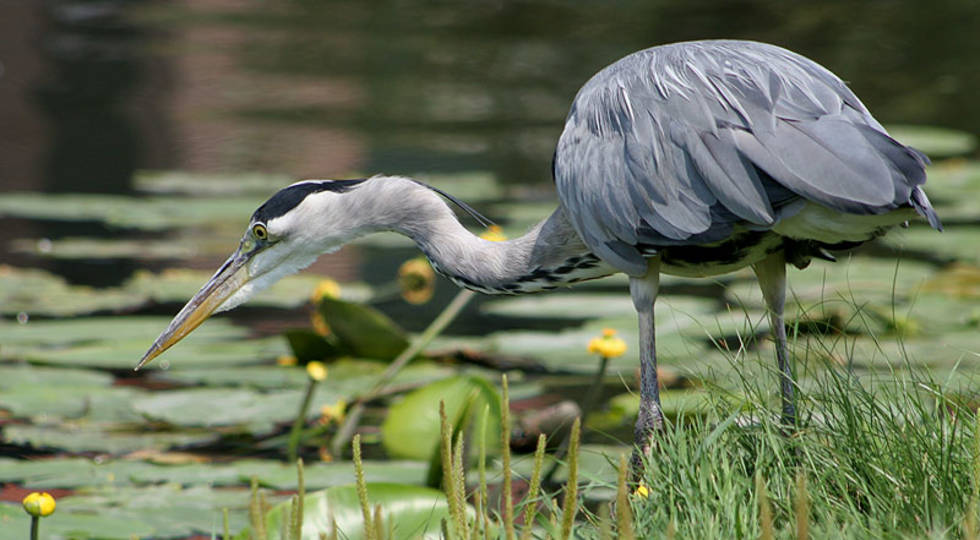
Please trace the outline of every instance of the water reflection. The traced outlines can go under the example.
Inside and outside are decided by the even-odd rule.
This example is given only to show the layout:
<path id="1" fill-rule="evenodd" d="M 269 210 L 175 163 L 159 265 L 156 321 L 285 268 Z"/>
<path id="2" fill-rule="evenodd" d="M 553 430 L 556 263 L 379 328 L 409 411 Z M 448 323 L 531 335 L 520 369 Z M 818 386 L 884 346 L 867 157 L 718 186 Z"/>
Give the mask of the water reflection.
<path id="1" fill-rule="evenodd" d="M 550 159 L 568 107 L 578 87 L 598 69 L 628 52 L 655 44 L 697 38 L 731 37 L 769 41 L 794 49 L 825 64 L 846 79 L 882 121 L 941 125 L 973 131 L 980 122 L 980 109 L 972 105 L 980 82 L 980 50 L 974 46 L 980 4 L 972 0 L 943 0 L 926 4 L 913 0 L 785 2 L 779 0 L 570 2 L 538 0 L 437 4 L 415 0 L 386 5 L 351 0 L 254 2 L 212 0 L 178 3 L 150 0 L 135 2 L 55 0 L 4 7 L 3 39 L 13 46 L 0 80 L 0 116 L 17 120 L 5 123 L 0 190 L 127 193 L 137 169 L 179 169 L 193 171 L 271 171 L 295 177 L 337 177 L 378 172 L 392 173 L 489 171 L 505 182 L 550 190 Z M 36 222 L 4 220 L 12 237 L 57 238 L 75 230 Z M 72 264 L 73 279 L 100 284 L 107 274 Z M 0 259 L 26 265 L 40 264 L 11 254 L 9 245 L 0 243 Z M 192 261 L 194 267 L 210 266 L 211 261 Z"/>

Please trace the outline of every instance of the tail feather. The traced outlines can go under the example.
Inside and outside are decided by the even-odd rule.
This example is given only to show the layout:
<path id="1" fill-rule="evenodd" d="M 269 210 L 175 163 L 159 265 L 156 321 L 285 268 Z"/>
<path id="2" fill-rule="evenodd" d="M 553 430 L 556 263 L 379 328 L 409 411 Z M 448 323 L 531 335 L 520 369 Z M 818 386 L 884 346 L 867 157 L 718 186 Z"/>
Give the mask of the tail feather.
<path id="1" fill-rule="evenodd" d="M 932 207 L 926 194 L 919 186 L 915 186 L 912 190 L 910 196 L 910 203 L 917 213 L 927 220 L 932 228 L 942 232 L 943 228 L 940 219 Z"/>

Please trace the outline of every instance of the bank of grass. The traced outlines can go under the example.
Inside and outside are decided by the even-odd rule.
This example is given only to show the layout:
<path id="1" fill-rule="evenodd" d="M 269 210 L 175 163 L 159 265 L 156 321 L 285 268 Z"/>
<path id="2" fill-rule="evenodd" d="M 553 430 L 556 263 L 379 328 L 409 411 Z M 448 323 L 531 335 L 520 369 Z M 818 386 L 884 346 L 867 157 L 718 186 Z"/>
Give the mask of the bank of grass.
<path id="1" fill-rule="evenodd" d="M 801 428 L 786 437 L 772 406 L 750 405 L 751 409 L 685 419 L 668 426 L 664 441 L 651 458 L 644 481 L 650 496 L 633 498 L 636 529 L 641 537 L 714 538 L 977 538 L 976 509 L 979 463 L 976 413 L 923 372 L 907 366 L 900 372 L 894 371 L 858 378 L 841 366 L 810 375 L 806 390 L 800 398 Z M 741 380 L 746 403 L 757 404 L 769 402 L 773 380 L 767 376 Z"/>

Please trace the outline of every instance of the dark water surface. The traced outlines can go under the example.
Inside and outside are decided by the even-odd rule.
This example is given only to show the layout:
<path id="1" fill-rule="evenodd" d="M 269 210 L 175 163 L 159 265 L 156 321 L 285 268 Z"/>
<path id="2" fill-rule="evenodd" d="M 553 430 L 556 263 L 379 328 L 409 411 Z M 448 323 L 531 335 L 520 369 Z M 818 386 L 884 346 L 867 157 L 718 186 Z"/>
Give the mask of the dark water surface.
<path id="1" fill-rule="evenodd" d="M 489 171 L 506 183 L 537 186 L 548 195 L 552 151 L 568 107 L 578 87 L 595 71 L 629 52 L 657 44 L 700 38 L 740 38 L 774 42 L 813 58 L 845 78 L 882 122 L 938 125 L 975 132 L 980 119 L 975 97 L 980 86 L 980 3 L 975 0 L 838 2 L 787 2 L 782 0 L 670 2 L 666 1 L 362 2 L 204 0 L 181 2 L 62 1 L 34 2 L 0 0 L 0 191 L 130 193 L 134 170 L 175 169 L 197 172 L 266 171 L 297 177 L 342 177 L 354 174 Z M 97 223 L 84 226 L 3 219 L 8 239 L 108 234 Z M 76 281 L 101 285 L 133 270 L 130 264 L 107 273 L 91 262 L 54 268 Z M 0 260 L 20 261 L 0 241 Z"/>

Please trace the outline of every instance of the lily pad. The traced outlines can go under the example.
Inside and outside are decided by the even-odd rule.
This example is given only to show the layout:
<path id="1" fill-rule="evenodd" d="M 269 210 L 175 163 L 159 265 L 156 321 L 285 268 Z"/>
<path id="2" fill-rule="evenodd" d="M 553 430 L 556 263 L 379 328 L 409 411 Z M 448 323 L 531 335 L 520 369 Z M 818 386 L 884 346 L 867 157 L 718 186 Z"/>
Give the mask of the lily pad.
<path id="1" fill-rule="evenodd" d="M 928 179 L 925 189 L 940 217 L 945 220 L 975 221 L 980 219 L 980 209 L 976 203 L 980 198 L 980 161 L 968 161 L 960 159 L 952 159 L 935 164 L 928 169 Z"/>
<path id="2" fill-rule="evenodd" d="M 119 454 L 151 448 L 161 450 L 178 447 L 208 443 L 218 440 L 219 434 L 215 432 L 162 432 L 130 431 L 132 426 L 121 426 L 110 424 L 88 423 L 77 423 L 52 426 L 8 425 L 3 428 L 5 440 L 9 443 L 39 448 L 58 449 L 74 453 L 93 452 Z"/>
<path id="3" fill-rule="evenodd" d="M 106 239 L 82 237 L 78 238 L 65 238 L 54 240 L 20 239 L 13 242 L 13 251 L 60 259 L 106 259 L 129 258 L 140 259 L 189 258 L 199 253 L 195 247 L 184 242 L 172 241 L 161 241 Z"/>
<path id="4" fill-rule="evenodd" d="M 461 200 L 471 204 L 500 199 L 505 196 L 505 189 L 499 182 L 494 174 L 486 171 L 479 171 L 467 172 L 463 171 L 458 173 L 446 174 L 420 173 L 413 177 L 431 186 L 444 191 Z"/>
<path id="5" fill-rule="evenodd" d="M 977 137 L 970 133 L 941 127 L 914 125 L 888 125 L 887 129 L 892 137 L 927 154 L 933 158 L 947 157 L 967 154 L 973 151 L 977 145 Z"/>
<path id="6" fill-rule="evenodd" d="M 180 269 L 169 269 L 157 274 L 145 271 L 138 271 L 122 286 L 123 290 L 148 297 L 158 302 L 184 302 L 192 297 L 211 276 L 208 272 Z M 285 277 L 267 289 L 258 293 L 248 300 L 249 305 L 261 305 L 294 308 L 309 302 L 313 290 L 324 277 L 308 273 L 302 273 Z M 341 298 L 351 302 L 360 302 L 368 300 L 372 294 L 368 285 L 353 283 L 341 285 Z"/>
<path id="7" fill-rule="evenodd" d="M 242 195 L 269 196 L 276 191 L 296 181 L 288 176 L 280 174 L 249 172 L 229 174 L 191 172 L 183 171 L 155 171 L 146 170 L 135 173 L 133 181 L 134 187 L 141 192 L 170 195 L 174 194 L 223 197 L 233 195 Z"/>
<path id="8" fill-rule="evenodd" d="M 162 197 L 138 198 L 115 195 L 18 193 L 5 193 L 0 202 L 0 216 L 42 219 L 62 221 L 99 221 L 115 227 L 148 230 L 161 230 L 169 228 L 206 225 L 224 221 L 238 223 L 244 226 L 248 217 L 262 201 L 259 197 L 226 197 L 204 198 Z"/>
<path id="9" fill-rule="evenodd" d="M 36 422 L 43 423 L 59 420 L 83 418 L 90 420 L 120 422 L 139 421 L 140 417 L 129 406 L 130 402 L 144 393 L 140 390 L 133 388 L 97 386 L 66 386 L 62 384 L 33 384 L 4 389 L 0 396 L 0 409 L 5 409 L 14 417 L 32 419 Z"/>
<path id="10" fill-rule="evenodd" d="M 232 490 L 217 490 L 202 486 L 183 488 L 177 485 L 163 485 L 138 488 L 122 487 L 91 489 L 59 499 L 57 513 L 42 524 L 42 530 L 49 531 L 47 525 L 56 523 L 63 515 L 69 519 L 85 516 L 110 516 L 120 519 L 132 520 L 140 525 L 134 529 L 141 531 L 142 536 L 162 538 L 212 534 L 221 530 L 222 509 L 228 507 L 230 526 L 235 529 L 244 527 L 247 522 L 248 491 L 244 489 Z M 111 538 L 131 538 L 133 531 L 105 533 L 94 533 L 83 528 L 74 530 L 71 534 L 86 537 Z"/>
<path id="11" fill-rule="evenodd" d="M 0 264 L 0 315 L 15 315 L 23 313 L 29 316 L 39 315 L 48 316 L 65 316 L 91 313 L 102 311 L 114 311 L 138 306 L 146 302 L 146 297 L 116 290 L 97 290 L 90 287 L 70 285 L 63 279 L 42 270 L 17 268 Z"/>
<path id="12" fill-rule="evenodd" d="M 63 509 L 63 500 L 58 500 L 58 514 L 51 518 L 46 519 L 41 528 L 45 536 L 53 538 L 98 538 L 108 540 L 128 540 L 133 537 L 142 537 L 149 536 L 156 532 L 154 528 L 137 517 L 112 511 L 82 512 L 68 512 Z M 21 540 L 26 536 L 30 526 L 29 521 L 20 504 L 0 503 L 0 540 Z"/>
<path id="13" fill-rule="evenodd" d="M 930 228 L 922 227 L 916 227 L 890 234 L 883 240 L 885 244 L 899 249 L 918 250 L 932 253 L 940 257 L 966 263 L 980 263 L 980 226 L 960 226 L 956 227 L 948 227 L 940 234 Z"/>
<path id="14" fill-rule="evenodd" d="M 166 368 L 172 363 L 187 366 L 207 367 L 258 364 L 289 352 L 286 346 L 279 337 L 234 341 L 199 340 L 194 333 L 169 351 L 166 356 L 149 367 Z M 152 336 L 145 339 L 135 339 L 86 343 L 57 348 L 36 347 L 20 349 L 5 350 L 4 355 L 11 355 L 33 363 L 59 365 L 79 366 L 108 369 L 132 369 L 152 341 Z"/>
<path id="15" fill-rule="evenodd" d="M 0 322 L 0 341 L 3 345 L 4 356 L 10 356 L 10 350 L 31 346 L 43 346 L 47 348 L 76 344 L 95 343 L 105 341 L 145 340 L 146 347 L 160 331 L 168 325 L 170 319 L 165 317 L 121 316 L 119 317 L 92 317 L 62 320 L 32 320 L 25 324 Z M 229 320 L 221 317 L 212 319 L 195 331 L 191 338 L 199 342 L 222 340 L 239 340 L 247 335 L 247 329 L 232 325 Z"/>
<path id="16" fill-rule="evenodd" d="M 380 506 L 383 522 L 390 527 L 391 540 L 441 538 L 441 521 L 450 519 L 448 504 L 442 492 L 429 488 L 390 483 L 368 483 L 367 488 L 369 507 Z M 361 509 L 355 485 L 335 487 L 307 495 L 304 501 L 304 517 L 302 527 L 302 539 L 307 540 L 317 540 L 322 532 L 329 534 L 336 523 L 336 537 L 354 540 L 365 538 Z M 270 540 L 278 538 L 284 513 L 289 507 L 288 501 L 272 509 L 267 516 L 267 528 Z M 250 531 L 246 530 L 236 537 L 242 539 L 246 538 Z"/>
<path id="17" fill-rule="evenodd" d="M 466 411 L 470 415 L 470 426 L 478 426 L 485 407 L 489 408 L 486 436 L 488 451 L 492 452 L 499 447 L 500 413 L 500 398 L 495 388 L 482 378 L 471 376 L 457 376 L 435 382 L 412 392 L 403 399 L 391 406 L 382 427 L 382 441 L 389 455 L 394 457 L 416 459 L 428 459 L 432 456 L 440 441 L 440 430 L 439 403 L 444 402 L 447 417 L 453 421 Z"/>

